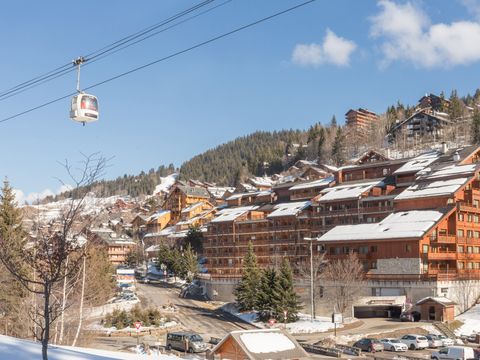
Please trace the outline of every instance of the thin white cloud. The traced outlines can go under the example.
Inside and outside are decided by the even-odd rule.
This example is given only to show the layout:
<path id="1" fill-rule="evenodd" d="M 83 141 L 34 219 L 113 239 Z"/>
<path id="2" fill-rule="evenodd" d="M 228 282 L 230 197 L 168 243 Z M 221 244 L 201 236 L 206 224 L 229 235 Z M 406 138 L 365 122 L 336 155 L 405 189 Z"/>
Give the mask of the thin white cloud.
<path id="1" fill-rule="evenodd" d="M 298 65 L 305 66 L 312 66 L 317 67 L 324 64 L 331 64 L 339 66 L 348 66 L 350 62 L 350 57 L 357 47 L 357 46 L 353 41 L 337 36 L 334 32 L 327 28 L 326 34 L 321 44 L 314 43 L 310 44 L 297 44 L 294 49 L 292 55 L 292 62 Z"/>
<path id="2" fill-rule="evenodd" d="M 478 21 L 480 21 L 480 0 L 462 0 L 463 5 L 466 7 L 469 12 L 475 16 Z"/>
<path id="3" fill-rule="evenodd" d="M 460 65 L 467 65 L 480 60 L 480 24 L 474 21 L 459 21 L 448 24 L 442 23 L 432 24 L 430 19 L 420 8 L 409 2 L 402 4 L 398 4 L 390 0 L 381 0 L 378 4 L 381 9 L 379 13 L 370 19 L 372 23 L 371 28 L 371 35 L 383 41 L 380 48 L 383 56 L 382 64 L 385 65 L 398 60 L 409 62 L 419 67 L 430 68 L 450 67 Z"/>
<path id="4" fill-rule="evenodd" d="M 55 193 L 51 189 L 46 189 L 40 192 L 33 192 L 26 195 L 22 190 L 18 189 L 13 189 L 15 196 L 16 200 L 18 204 L 22 205 L 26 203 L 31 204 L 43 199 L 48 196 L 53 196 L 72 189 L 72 186 L 64 184 L 59 187 Z"/>

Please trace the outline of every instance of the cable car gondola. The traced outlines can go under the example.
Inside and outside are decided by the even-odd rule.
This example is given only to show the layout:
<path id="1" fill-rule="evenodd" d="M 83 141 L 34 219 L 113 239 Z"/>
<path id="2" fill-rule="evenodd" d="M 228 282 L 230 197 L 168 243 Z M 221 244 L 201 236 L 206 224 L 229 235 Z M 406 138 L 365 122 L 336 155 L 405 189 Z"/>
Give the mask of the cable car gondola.
<path id="1" fill-rule="evenodd" d="M 71 103 L 70 118 L 75 121 L 83 123 L 83 124 L 92 122 L 97 121 L 99 116 L 98 107 L 98 100 L 96 96 L 89 94 L 80 91 L 80 66 L 85 60 L 82 56 L 73 61 L 74 66 L 77 66 L 77 88 L 78 94 L 72 97 Z"/>
<path id="2" fill-rule="evenodd" d="M 81 93 L 72 97 L 71 105 L 70 118 L 75 121 L 85 123 L 93 122 L 98 120 L 98 102 L 97 98 L 93 95 L 84 93 Z"/>

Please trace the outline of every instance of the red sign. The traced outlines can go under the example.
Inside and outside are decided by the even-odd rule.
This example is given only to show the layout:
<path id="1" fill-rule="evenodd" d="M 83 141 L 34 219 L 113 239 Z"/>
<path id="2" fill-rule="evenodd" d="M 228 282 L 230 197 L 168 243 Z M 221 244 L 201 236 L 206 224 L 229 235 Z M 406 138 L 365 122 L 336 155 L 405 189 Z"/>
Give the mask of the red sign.
<path id="1" fill-rule="evenodd" d="M 268 322 L 270 326 L 273 326 L 275 323 L 276 322 L 275 319 L 269 319 Z"/>
<path id="2" fill-rule="evenodd" d="M 135 322 L 135 325 L 134 323 L 137 332 L 140 330 L 142 323 L 140 322 Z"/>

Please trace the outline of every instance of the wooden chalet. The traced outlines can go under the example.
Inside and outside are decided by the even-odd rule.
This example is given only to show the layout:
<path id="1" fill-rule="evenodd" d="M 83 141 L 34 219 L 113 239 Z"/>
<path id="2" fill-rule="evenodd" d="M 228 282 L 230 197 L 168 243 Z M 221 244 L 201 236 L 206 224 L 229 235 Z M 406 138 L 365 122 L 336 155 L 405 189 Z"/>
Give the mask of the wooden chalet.
<path id="1" fill-rule="evenodd" d="M 285 360 L 283 359 L 296 360 L 309 359 L 310 357 L 294 338 L 294 337 L 287 332 L 277 329 L 260 329 L 258 330 L 247 330 L 233 331 L 221 340 L 212 350 L 207 353 L 207 359 L 214 360 Z"/>
<path id="2" fill-rule="evenodd" d="M 124 234 L 118 235 L 113 231 L 109 229 L 91 229 L 91 235 L 92 243 L 106 248 L 107 250 L 108 258 L 112 265 L 117 266 L 121 265 L 125 263 L 130 252 L 134 251 L 137 245 L 130 237 Z"/>
<path id="3" fill-rule="evenodd" d="M 147 218 L 146 229 L 147 233 L 156 233 L 162 230 L 170 223 L 171 219 L 171 212 L 168 210 L 162 210 L 155 213 Z"/>
<path id="4" fill-rule="evenodd" d="M 444 135 L 444 131 L 446 127 L 452 125 L 447 113 L 431 112 L 423 109 L 416 112 L 408 118 L 400 122 L 391 130 L 390 135 L 391 140 L 396 139 L 404 139 L 408 141 L 412 141 L 416 138 L 430 137 L 434 140 L 439 139 Z"/>
<path id="5" fill-rule="evenodd" d="M 181 216 L 181 211 L 185 208 L 196 203 L 210 199 L 210 194 L 206 188 L 202 187 L 195 187 L 184 185 L 176 184 L 173 188 L 167 197 L 163 206 L 163 210 L 169 210 L 171 213 L 171 223 L 174 224 L 180 220 Z"/>

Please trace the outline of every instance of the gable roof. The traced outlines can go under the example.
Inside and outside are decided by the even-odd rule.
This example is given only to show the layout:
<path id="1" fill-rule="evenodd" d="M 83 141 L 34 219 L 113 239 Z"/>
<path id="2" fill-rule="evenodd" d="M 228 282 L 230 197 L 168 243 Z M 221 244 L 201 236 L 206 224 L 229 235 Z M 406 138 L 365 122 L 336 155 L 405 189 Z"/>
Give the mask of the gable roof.
<path id="1" fill-rule="evenodd" d="M 251 360 L 272 360 L 295 359 L 306 359 L 310 358 L 306 352 L 290 334 L 279 329 L 257 329 L 255 330 L 249 330 L 233 331 L 222 339 L 212 350 L 213 354 L 220 349 L 227 340 L 231 339 L 240 346 L 247 358 Z"/>
<path id="2" fill-rule="evenodd" d="M 240 216 L 248 212 L 249 211 L 254 210 L 258 208 L 258 206 L 246 206 L 244 207 L 227 208 L 220 210 L 217 214 L 217 215 L 211 222 L 211 223 L 215 223 L 233 221 Z"/>
<path id="3" fill-rule="evenodd" d="M 312 188 L 322 187 L 326 187 L 330 185 L 335 179 L 333 176 L 325 178 L 312 181 L 300 183 L 289 188 L 289 190 L 298 190 Z"/>
<path id="4" fill-rule="evenodd" d="M 407 162 L 393 173 L 395 175 L 411 173 L 416 173 L 421 170 L 425 168 L 439 158 L 441 154 L 440 152 L 433 150 L 435 151 L 429 151 L 413 158 Z"/>
<path id="5" fill-rule="evenodd" d="M 445 297 L 426 297 L 421 299 L 414 305 L 420 305 L 426 302 L 431 301 L 438 303 L 445 306 L 453 306 L 457 304 L 453 301 Z"/>
<path id="6" fill-rule="evenodd" d="M 283 203 L 275 205 L 274 209 L 275 210 L 266 217 L 269 218 L 284 216 L 295 216 L 301 211 L 311 205 L 311 201 L 302 201 L 300 202 Z"/>
<path id="7" fill-rule="evenodd" d="M 178 188 L 188 196 L 210 198 L 210 195 L 208 191 L 205 187 L 194 187 L 186 185 L 177 185 L 177 189 Z"/>
<path id="8" fill-rule="evenodd" d="M 349 183 L 344 185 L 340 185 L 322 190 L 321 193 L 323 194 L 318 200 L 319 203 L 330 201 L 342 200 L 353 199 L 357 199 L 364 193 L 368 191 L 372 188 L 377 185 L 381 185 L 381 182 L 377 181 L 372 181 L 356 183 Z"/>

